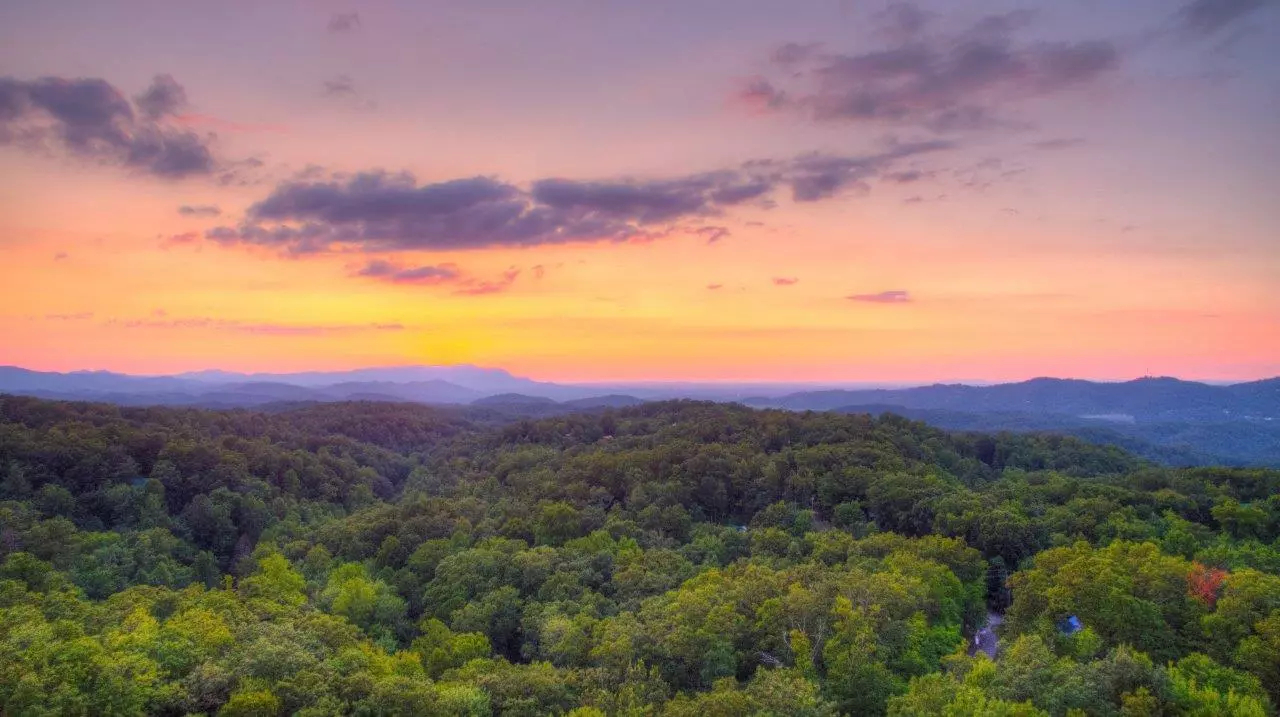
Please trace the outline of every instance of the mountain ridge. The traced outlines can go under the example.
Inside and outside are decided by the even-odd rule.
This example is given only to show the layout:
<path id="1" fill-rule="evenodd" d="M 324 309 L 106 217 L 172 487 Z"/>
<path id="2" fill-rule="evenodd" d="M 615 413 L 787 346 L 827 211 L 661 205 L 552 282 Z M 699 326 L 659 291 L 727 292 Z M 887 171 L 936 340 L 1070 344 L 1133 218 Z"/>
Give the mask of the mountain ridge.
<path id="1" fill-rule="evenodd" d="M 1052 432 L 1130 448 L 1154 460 L 1180 465 L 1280 465 L 1280 378 L 1217 385 L 1166 377 L 1146 377 L 1117 383 L 1043 377 L 1017 382 L 987 385 L 940 383 L 911 387 L 782 391 L 787 384 L 757 384 L 760 393 L 751 394 L 748 384 L 556 384 L 515 376 L 504 370 L 465 365 L 377 368 L 349 371 L 276 374 L 209 371 L 171 376 L 135 376 L 102 371 L 40 372 L 14 367 L 0 367 L 0 393 L 23 394 L 47 399 L 114 403 L 118 405 L 268 409 L 278 405 L 352 401 L 405 402 L 476 409 L 504 421 L 621 408 L 658 400 L 679 398 L 739 403 L 755 408 L 852 413 L 893 413 L 951 430 Z"/>

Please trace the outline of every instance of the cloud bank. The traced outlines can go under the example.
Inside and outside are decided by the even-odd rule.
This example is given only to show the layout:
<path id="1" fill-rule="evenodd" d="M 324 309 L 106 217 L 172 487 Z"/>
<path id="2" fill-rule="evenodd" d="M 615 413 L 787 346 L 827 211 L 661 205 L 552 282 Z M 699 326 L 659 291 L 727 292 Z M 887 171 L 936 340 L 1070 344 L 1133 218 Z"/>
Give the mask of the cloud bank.
<path id="1" fill-rule="evenodd" d="M 187 102 L 184 89 L 168 75 L 156 75 L 150 87 L 131 101 L 118 89 L 103 79 L 46 77 L 28 81 L 8 77 L 0 78 L 0 145 L 11 145 L 38 152 L 55 152 L 98 163 L 120 167 L 166 179 L 212 174 L 218 169 L 207 138 L 168 122 Z"/>
<path id="2" fill-rule="evenodd" d="M 296 254 L 352 250 L 370 253 L 482 249 L 496 247 L 525 247 L 576 242 L 615 242 L 656 238 L 682 227 L 679 223 L 722 216 L 732 208 L 749 205 L 768 206 L 784 191 L 795 202 L 812 202 L 870 188 L 868 182 L 884 176 L 903 160 L 951 148 L 949 142 L 890 143 L 877 152 L 859 156 L 808 154 L 788 160 L 755 160 L 731 169 L 660 179 L 623 178 L 603 180 L 537 179 L 524 188 L 487 175 L 420 184 L 412 174 L 377 170 L 349 176 L 287 181 L 250 207 L 241 225 L 216 227 L 205 232 L 206 239 L 220 244 L 261 246 Z M 706 226 L 691 230 L 713 242 L 728 235 L 724 227 Z"/>

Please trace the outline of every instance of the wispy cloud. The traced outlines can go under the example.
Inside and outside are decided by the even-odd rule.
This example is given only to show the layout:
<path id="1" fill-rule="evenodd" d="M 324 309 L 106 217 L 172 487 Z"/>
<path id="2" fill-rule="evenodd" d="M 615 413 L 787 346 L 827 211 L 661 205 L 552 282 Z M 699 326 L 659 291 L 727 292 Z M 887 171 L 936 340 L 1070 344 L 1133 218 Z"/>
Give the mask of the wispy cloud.
<path id="1" fill-rule="evenodd" d="M 796 285 L 799 281 L 799 279 L 795 277 L 774 277 L 771 282 L 776 286 L 783 286 L 781 287 Z"/>
<path id="2" fill-rule="evenodd" d="M 195 217 L 216 217 L 221 215 L 222 211 L 220 207 L 216 205 L 182 205 L 177 210 L 180 215 Z"/>
<path id="3" fill-rule="evenodd" d="M 761 76 L 750 79 L 739 91 L 736 97 L 757 112 L 794 111 L 820 122 L 878 123 L 891 126 L 948 132 L 1024 126 L 1005 113 L 1008 107 L 1094 82 L 1119 67 L 1122 53 L 1114 43 L 1104 40 L 1087 40 L 1071 43 L 1018 40 L 1032 15 L 1023 11 L 987 16 L 960 32 L 931 28 L 928 14 L 905 2 L 883 17 L 880 48 L 852 53 L 830 51 L 820 46 L 787 44 L 772 53 L 777 78 Z"/>
<path id="4" fill-rule="evenodd" d="M 185 233 L 174 234 L 164 238 L 161 244 L 162 248 L 167 249 L 194 244 L 200 240 L 200 234 L 196 232 L 183 232 Z"/>
<path id="5" fill-rule="evenodd" d="M 338 34 L 351 32 L 361 27 L 362 23 L 358 12 L 352 12 L 348 13 L 336 13 L 331 16 L 327 26 L 329 32 Z"/>
<path id="6" fill-rule="evenodd" d="M 518 269 L 512 268 L 502 273 L 496 280 L 467 280 L 454 293 L 460 295 L 478 296 L 503 292 L 513 285 L 522 272 Z"/>
<path id="7" fill-rule="evenodd" d="M 287 125 L 270 123 L 245 123 L 205 114 L 193 113 L 185 113 L 175 117 L 174 121 L 180 125 L 194 127 L 206 127 L 217 132 L 244 133 L 286 133 L 290 130 Z"/>
<path id="8" fill-rule="evenodd" d="M 1214 35 L 1241 21 L 1246 17 L 1269 6 L 1273 8 L 1280 7 L 1280 3 L 1270 0 L 1194 0 L 1184 5 L 1179 14 L 1179 21 L 1186 34 L 1203 37 Z"/>
<path id="9" fill-rule="evenodd" d="M 348 96 L 357 94 L 356 86 L 353 79 L 345 75 L 340 75 L 334 78 L 323 81 L 323 91 L 326 96 Z"/>
<path id="10" fill-rule="evenodd" d="M 912 299 L 908 291 L 902 290 L 889 290 L 876 293 L 864 294 L 855 294 L 847 296 L 846 299 L 858 302 L 884 304 L 895 304 L 910 303 Z"/>
<path id="11" fill-rule="evenodd" d="M 702 226 L 693 231 L 696 234 L 705 237 L 708 244 L 713 244 L 731 235 L 731 231 L 727 228 L 722 226 Z"/>
<path id="12" fill-rule="evenodd" d="M 1077 147 L 1085 144 L 1085 139 L 1077 137 L 1071 137 L 1069 138 L 1055 138 L 1034 142 L 1030 145 L 1036 149 L 1050 151 L 1067 149 Z"/>
<path id="13" fill-rule="evenodd" d="M 511 267 L 494 278 L 483 278 L 467 274 L 454 264 L 448 263 L 436 265 L 406 265 L 384 259 L 375 259 L 351 269 L 351 276 L 373 279 L 384 283 L 421 286 L 449 286 L 456 295 L 476 296 L 504 292 L 512 286 L 523 272 L 520 268 Z M 535 279 L 544 278 L 546 270 L 543 265 L 536 265 L 530 270 Z"/>
<path id="14" fill-rule="evenodd" d="M 452 264 L 413 266 L 403 266 L 390 261 L 379 259 L 369 262 L 355 271 L 354 275 L 362 277 L 372 278 L 389 283 L 404 284 L 434 285 L 455 282 L 462 278 L 458 268 Z"/>
<path id="15" fill-rule="evenodd" d="M 197 329 L 274 336 L 310 336 L 336 334 L 354 334 L 370 332 L 403 331 L 406 327 L 399 323 L 327 324 L 305 324 L 262 322 L 254 322 L 208 317 L 166 318 L 164 314 L 154 315 L 150 317 L 124 320 L 116 319 L 108 321 L 107 325 L 129 329 L 188 330 Z"/>

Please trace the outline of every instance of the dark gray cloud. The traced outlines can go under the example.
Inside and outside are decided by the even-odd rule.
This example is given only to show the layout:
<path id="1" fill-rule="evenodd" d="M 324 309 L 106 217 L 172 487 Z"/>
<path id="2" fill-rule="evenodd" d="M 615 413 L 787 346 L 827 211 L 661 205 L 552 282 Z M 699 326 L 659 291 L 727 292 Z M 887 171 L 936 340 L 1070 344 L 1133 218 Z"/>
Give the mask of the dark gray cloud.
<path id="1" fill-rule="evenodd" d="M 339 13 L 332 15 L 328 24 L 328 30 L 332 33 L 342 33 L 349 32 L 361 27 L 361 22 L 359 14 L 355 11 L 350 13 Z"/>
<path id="2" fill-rule="evenodd" d="M 768 207 L 779 192 L 789 190 L 793 201 L 807 202 L 830 198 L 855 189 L 861 191 L 905 160 L 952 147 L 949 142 L 891 143 L 875 153 L 859 156 L 808 154 L 788 160 L 758 160 L 730 169 L 664 179 L 575 180 L 560 178 L 538 179 L 525 189 L 492 177 L 479 176 L 419 185 L 412 174 L 375 171 L 321 181 L 296 179 L 280 184 L 266 198 L 251 206 L 242 225 L 217 227 L 206 232 L 206 239 L 219 243 L 261 245 L 299 254 L 345 249 L 374 253 L 417 250 L 450 250 L 589 242 L 655 239 L 683 229 L 715 241 L 729 234 L 723 226 L 704 226 L 690 230 L 685 222 L 721 216 L 735 206 Z"/>
<path id="3" fill-rule="evenodd" d="M 845 297 L 847 299 L 853 301 L 869 303 L 894 304 L 908 303 L 912 301 L 909 292 L 904 290 L 890 290 L 876 293 L 866 294 L 856 294 Z"/>
<path id="4" fill-rule="evenodd" d="M 341 75 L 334 78 L 323 81 L 323 90 L 325 95 L 330 96 L 349 96 L 357 93 L 356 87 L 353 79 L 345 75 Z"/>
<path id="5" fill-rule="evenodd" d="M 70 79 L 50 77 L 29 81 L 0 77 L 0 145 L 13 145 L 36 151 L 59 150 L 72 156 L 170 179 L 214 173 L 218 168 L 206 138 L 159 121 L 186 101 L 181 87 L 167 76 L 159 76 L 148 91 L 138 97 L 138 113 L 122 92 L 104 80 L 95 78 Z"/>
<path id="6" fill-rule="evenodd" d="M 1269 5 L 1278 5 L 1274 0 L 1194 0 L 1184 6 L 1180 13 L 1180 22 L 1184 30 L 1189 34 L 1199 36 L 1207 36 L 1215 34 L 1245 17 Z"/>
<path id="7" fill-rule="evenodd" d="M 356 276 L 372 278 L 389 283 L 434 285 L 457 281 L 461 278 L 461 274 L 456 266 L 451 264 L 431 265 L 407 267 L 385 260 L 371 260 L 355 272 Z"/>
<path id="8" fill-rule="evenodd" d="M 223 213 L 219 206 L 215 205 L 183 205 L 178 208 L 178 213 L 184 216 L 201 217 L 214 217 L 219 216 Z"/>
<path id="9" fill-rule="evenodd" d="M 135 96 L 134 102 L 143 115 L 152 120 L 156 120 L 166 116 L 175 114 L 187 105 L 187 100 L 185 89 L 168 74 L 155 75 L 150 87 L 140 95 Z"/>
<path id="10" fill-rule="evenodd" d="M 925 128 L 942 133 L 1021 125 L 1004 117 L 1005 106 L 1093 82 L 1119 66 L 1119 49 L 1110 41 L 1092 40 L 1073 43 L 1018 42 L 1016 36 L 1029 20 L 1027 12 L 988 16 L 961 33 L 923 32 L 929 17 L 912 4 L 897 4 L 884 14 L 883 47 L 859 53 L 832 52 L 806 45 L 786 44 L 772 58 L 783 74 L 778 80 L 755 77 L 739 93 L 740 98 L 757 109 L 767 111 L 796 111 L 822 122 L 869 122 Z"/>

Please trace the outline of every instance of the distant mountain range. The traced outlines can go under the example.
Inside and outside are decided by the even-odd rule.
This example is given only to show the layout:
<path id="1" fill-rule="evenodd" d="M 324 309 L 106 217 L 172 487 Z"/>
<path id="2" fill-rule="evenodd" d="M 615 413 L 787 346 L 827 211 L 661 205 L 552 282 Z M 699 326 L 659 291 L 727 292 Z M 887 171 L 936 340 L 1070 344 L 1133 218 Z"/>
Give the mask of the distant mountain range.
<path id="1" fill-rule="evenodd" d="M 941 384 L 907 388 L 835 388 L 795 391 L 797 384 L 661 383 L 598 385 L 548 383 L 515 376 L 503 370 L 461 365 L 373 368 L 348 371 L 258 374 L 206 371 L 165 376 L 135 376 L 101 371 L 43 372 L 0 366 L 0 392 L 67 400 L 101 401 L 126 405 L 169 405 L 211 408 L 260 407 L 285 403 L 365 400 L 472 406 L 490 415 L 509 418 L 557 415 L 571 412 L 637 405 L 647 400 L 683 398 L 741 402 L 752 407 L 856 413 L 893 413 L 953 430 L 1058 432 L 1118 445 L 1158 461 L 1176 464 L 1251 464 L 1280 466 L 1280 378 L 1229 385 L 1214 385 L 1171 378 L 1146 378 L 1119 383 L 1047 378 L 997 385 Z"/>
<path id="2" fill-rule="evenodd" d="M 1231 464 L 1280 466 L 1280 378 L 1229 385 L 1213 385 L 1170 378 L 1148 378 L 1112 383 L 1062 379 L 1040 378 L 1023 382 L 985 386 L 945 384 L 902 389 L 840 390 L 799 392 L 777 397 L 757 397 L 744 400 L 750 406 L 851 413 L 892 413 L 952 430 L 995 431 L 1040 431 L 1070 434 L 1096 442 L 1115 444 L 1159 462 L 1187 465 Z"/>
<path id="3" fill-rule="evenodd" d="M 554 400 L 570 400 L 590 397 L 597 392 L 573 386 L 540 382 L 513 376 L 504 370 L 461 365 L 358 369 L 349 371 L 268 374 L 262 373 L 249 374 L 220 371 L 205 371 L 167 376 L 137 376 L 101 371 L 82 371 L 66 373 L 40 372 L 14 367 L 0 367 L 0 391 L 52 398 L 105 401 L 133 405 L 253 406 L 276 402 L 363 400 L 404 401 L 438 404 L 468 404 L 484 397 L 515 392 Z"/>
<path id="4" fill-rule="evenodd" d="M 944 384 L 902 389 L 840 390 L 800 392 L 778 397 L 760 397 L 745 399 L 746 405 L 801 410 L 832 410 L 854 405 L 892 405 L 915 409 L 945 409 L 969 413 L 998 412 L 1048 413 L 1131 422 L 1178 420 L 1213 421 L 1248 419 L 1280 419 L 1280 378 L 1229 385 L 1213 385 L 1163 377 L 1111 383 L 1068 379 L 1038 378 L 1023 382 L 983 386 Z"/>

